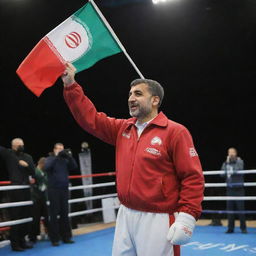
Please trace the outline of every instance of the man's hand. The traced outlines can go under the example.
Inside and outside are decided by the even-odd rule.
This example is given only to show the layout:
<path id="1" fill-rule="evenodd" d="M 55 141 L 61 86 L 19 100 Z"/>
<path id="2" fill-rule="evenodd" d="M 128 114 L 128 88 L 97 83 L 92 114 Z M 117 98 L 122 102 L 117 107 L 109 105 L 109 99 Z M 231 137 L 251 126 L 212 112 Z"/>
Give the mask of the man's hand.
<path id="1" fill-rule="evenodd" d="M 67 86 L 71 85 L 75 82 L 75 78 L 73 77 L 75 77 L 76 69 L 71 63 L 66 63 L 66 69 L 61 77 L 64 84 L 64 86 Z"/>
<path id="2" fill-rule="evenodd" d="M 30 178 L 29 181 L 29 183 L 32 184 L 30 185 L 35 184 L 35 179 L 34 178 Z"/>
<path id="3" fill-rule="evenodd" d="M 172 224 L 170 228 L 167 236 L 167 240 L 169 240 L 171 244 L 176 245 L 181 245 L 185 244 L 189 241 L 192 236 L 196 221 L 194 217 L 191 215 L 186 213 L 180 212 L 176 218 L 175 222 Z"/>
<path id="4" fill-rule="evenodd" d="M 28 167 L 29 166 L 28 163 L 23 160 L 19 160 L 19 165 L 21 165 L 23 167 Z"/>

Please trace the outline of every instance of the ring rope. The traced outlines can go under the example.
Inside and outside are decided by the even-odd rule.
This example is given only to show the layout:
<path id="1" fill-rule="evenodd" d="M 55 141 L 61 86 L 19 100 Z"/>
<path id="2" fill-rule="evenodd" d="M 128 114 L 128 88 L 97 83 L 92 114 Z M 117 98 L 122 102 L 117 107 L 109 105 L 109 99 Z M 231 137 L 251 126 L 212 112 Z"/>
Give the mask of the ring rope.
<path id="1" fill-rule="evenodd" d="M 89 185 L 71 186 L 69 188 L 70 191 L 82 189 L 91 188 L 105 187 L 109 186 L 113 186 L 117 183 L 113 182 L 107 182 L 105 183 L 101 183 Z M 19 189 L 23 189 L 30 188 L 30 186 L 28 185 L 10 185 L 8 186 L 0 186 L 0 191 L 15 190 Z M 237 186 L 241 186 L 248 187 L 256 186 L 256 182 L 246 182 L 242 183 L 229 183 L 229 185 Z M 227 187 L 227 183 L 205 183 L 205 187 Z"/>
<path id="2" fill-rule="evenodd" d="M 229 183 L 228 186 L 235 187 L 237 186 L 246 187 L 256 186 L 256 182 L 246 182 L 242 183 Z M 205 183 L 205 187 L 227 187 L 227 183 Z"/>
<path id="3" fill-rule="evenodd" d="M 109 172 L 105 173 L 98 173 L 94 174 L 82 175 L 75 175 L 69 176 L 69 179 L 73 179 L 84 178 L 97 177 L 108 176 L 112 176 L 116 175 L 116 172 Z"/>
<path id="4" fill-rule="evenodd" d="M 103 208 L 96 208 L 94 209 L 93 209 L 81 211 L 70 213 L 69 212 L 69 217 L 73 217 L 82 215 L 89 214 L 97 212 L 99 212 L 103 211 Z M 113 209 L 118 209 L 119 207 L 120 206 L 116 206 L 114 207 L 104 208 L 104 210 Z"/>
<path id="5" fill-rule="evenodd" d="M 87 188 L 95 188 L 109 186 L 114 186 L 115 184 L 115 182 L 109 182 L 105 183 L 101 183 L 89 185 L 87 185 L 73 186 L 69 187 L 69 190 L 77 190 Z"/>
<path id="6" fill-rule="evenodd" d="M 12 226 L 14 225 L 21 224 L 29 222 L 30 222 L 34 219 L 32 217 L 28 217 L 30 218 L 26 218 L 17 220 L 8 221 L 4 222 L 0 222 L 0 227 Z"/>
<path id="7" fill-rule="evenodd" d="M 228 200 L 243 200 L 241 201 L 248 200 L 256 200 L 256 196 L 205 196 L 204 199 L 204 201 L 212 201 L 217 200 L 215 201 Z"/>
<path id="8" fill-rule="evenodd" d="M 112 193 L 114 194 L 109 194 L 103 195 L 93 196 L 81 198 L 71 199 L 67 200 L 70 202 L 68 203 L 74 203 L 87 201 L 92 200 L 102 199 L 110 197 L 116 197 L 117 195 L 117 193 Z"/>
<path id="9" fill-rule="evenodd" d="M 21 201 L 19 202 L 3 203 L 0 204 L 0 209 L 5 208 L 9 208 L 13 207 L 22 206 L 32 205 L 33 203 L 33 201 Z"/>
<path id="10" fill-rule="evenodd" d="M 256 212 L 255 210 L 249 210 L 239 211 L 223 210 L 204 210 L 201 212 L 206 213 L 211 213 L 226 214 L 255 214 Z"/>
<path id="11" fill-rule="evenodd" d="M 0 191 L 13 190 L 19 189 L 23 189 L 30 188 L 30 186 L 28 185 L 10 185 L 8 186 L 0 186 Z"/>
<path id="12" fill-rule="evenodd" d="M 203 174 L 206 175 L 211 175 L 224 174 L 227 172 L 219 170 L 215 170 L 213 171 L 204 171 Z M 255 169 L 253 170 L 241 170 L 235 171 L 235 174 L 256 174 L 256 170 Z"/>

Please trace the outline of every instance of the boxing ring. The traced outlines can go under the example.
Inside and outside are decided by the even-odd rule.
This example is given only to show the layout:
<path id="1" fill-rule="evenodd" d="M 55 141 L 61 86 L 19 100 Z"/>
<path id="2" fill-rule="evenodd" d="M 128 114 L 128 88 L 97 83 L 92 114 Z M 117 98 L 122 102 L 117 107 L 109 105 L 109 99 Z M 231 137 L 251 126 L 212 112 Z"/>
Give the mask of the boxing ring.
<path id="1" fill-rule="evenodd" d="M 246 181 L 244 184 L 246 192 L 246 196 L 238 197 L 228 197 L 224 195 L 212 195 L 218 190 L 215 189 L 222 189 L 222 194 L 225 191 L 226 183 L 219 183 L 207 182 L 208 178 L 214 175 L 218 176 L 224 173 L 223 171 L 204 171 L 206 182 L 205 187 L 206 187 L 204 200 L 202 217 L 198 222 L 192 238 L 190 242 L 181 248 L 181 256 L 219 256 L 226 255 L 239 256 L 256 255 L 256 227 L 254 215 L 256 211 L 253 207 L 248 210 L 240 212 L 235 211 L 231 212 L 224 209 L 226 200 L 245 200 L 245 209 L 249 208 L 246 204 L 256 200 L 256 196 L 247 194 L 251 194 L 250 189 L 255 189 L 256 182 Z M 75 243 L 70 245 L 62 244 L 58 247 L 52 247 L 50 242 L 46 240 L 39 241 L 35 244 L 34 248 L 23 252 L 15 252 L 11 251 L 8 240 L 0 242 L 0 256 L 7 256 L 15 254 L 30 256 L 60 255 L 65 256 L 83 255 L 96 256 L 110 256 L 114 234 L 114 223 L 104 224 L 89 225 L 89 230 L 81 228 L 73 230 Z M 100 214 L 104 215 L 104 212 L 109 211 L 115 212 L 119 208 L 116 191 L 115 193 L 109 193 L 76 198 L 71 198 L 68 203 L 71 205 L 82 202 L 93 201 L 102 206 L 91 209 L 87 209 L 69 213 L 70 218 L 93 214 Z M 248 234 L 242 234 L 237 226 L 234 234 L 224 234 L 227 228 L 224 220 L 227 213 L 243 213 L 247 216 L 251 216 L 247 223 Z M 115 184 L 114 180 L 115 176 L 115 172 L 109 172 L 90 175 L 82 175 L 70 176 L 70 179 L 80 179 L 86 177 L 112 177 L 113 181 L 109 182 L 101 182 L 88 185 L 70 186 L 69 191 L 77 191 L 92 187 L 93 191 L 98 188 L 110 188 L 115 191 Z M 11 220 L 0 222 L 0 233 L 9 230 L 10 226 L 32 221 L 32 217 L 18 220 Z M 16 207 L 32 205 L 33 201 L 26 201 L 24 202 L 11 202 L 0 203 L 0 209 L 7 209 L 11 207 Z M 16 189 L 28 189 L 29 186 L 15 186 L 8 182 L 0 182 L 0 192 Z M 210 214 L 220 215 L 225 226 L 211 226 L 209 219 Z M 252 180 L 255 180 L 256 170 L 245 170 L 238 173 L 250 176 Z M 104 206 L 101 200 L 113 198 L 112 206 Z M 211 203 L 218 201 L 218 209 L 211 209 Z M 211 194 L 211 196 L 206 195 Z"/>

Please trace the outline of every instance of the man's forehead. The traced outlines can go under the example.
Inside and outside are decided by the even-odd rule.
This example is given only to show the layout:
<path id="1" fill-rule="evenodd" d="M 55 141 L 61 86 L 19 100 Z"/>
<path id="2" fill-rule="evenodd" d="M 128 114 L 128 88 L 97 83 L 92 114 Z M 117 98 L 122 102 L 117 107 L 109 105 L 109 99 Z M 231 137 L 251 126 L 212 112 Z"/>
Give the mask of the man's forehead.
<path id="1" fill-rule="evenodd" d="M 141 90 L 142 91 L 147 90 L 148 86 L 148 85 L 144 83 L 140 83 L 136 85 L 131 87 L 130 92 L 137 90 Z"/>
<path id="2" fill-rule="evenodd" d="M 17 145 L 18 144 L 24 144 L 23 141 L 24 140 L 17 139 L 13 141 L 13 144 Z"/>

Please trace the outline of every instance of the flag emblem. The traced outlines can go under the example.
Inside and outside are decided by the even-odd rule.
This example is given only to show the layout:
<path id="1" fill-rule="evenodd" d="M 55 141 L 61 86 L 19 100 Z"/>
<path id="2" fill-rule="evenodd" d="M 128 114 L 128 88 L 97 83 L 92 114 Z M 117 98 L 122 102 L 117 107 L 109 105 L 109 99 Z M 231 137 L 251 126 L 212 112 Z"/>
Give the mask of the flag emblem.
<path id="1" fill-rule="evenodd" d="M 78 47 L 82 40 L 80 34 L 76 32 L 71 32 L 70 34 L 66 35 L 65 40 L 66 45 L 70 48 L 74 48 Z"/>

